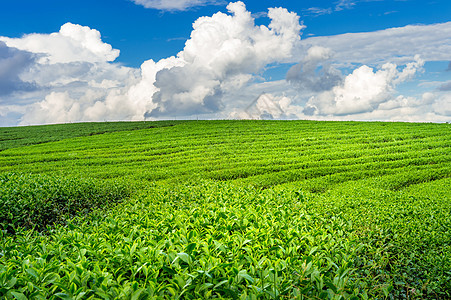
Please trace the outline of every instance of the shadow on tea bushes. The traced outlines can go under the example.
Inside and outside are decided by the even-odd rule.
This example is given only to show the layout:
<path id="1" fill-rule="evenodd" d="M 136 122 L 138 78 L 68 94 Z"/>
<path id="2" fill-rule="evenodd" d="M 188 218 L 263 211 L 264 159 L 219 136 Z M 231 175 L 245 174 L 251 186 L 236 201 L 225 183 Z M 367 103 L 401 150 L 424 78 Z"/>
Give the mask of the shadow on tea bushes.
<path id="1" fill-rule="evenodd" d="M 53 223 L 65 224 L 67 220 L 81 213 L 86 213 L 97 207 L 101 207 L 116 203 L 131 195 L 131 189 L 124 183 L 108 181 L 98 181 L 91 179 L 69 177 L 71 178 L 44 175 L 22 174 L 9 173 L 0 175 L 0 226 L 8 232 L 14 233 L 18 227 L 31 228 L 41 231 Z"/>

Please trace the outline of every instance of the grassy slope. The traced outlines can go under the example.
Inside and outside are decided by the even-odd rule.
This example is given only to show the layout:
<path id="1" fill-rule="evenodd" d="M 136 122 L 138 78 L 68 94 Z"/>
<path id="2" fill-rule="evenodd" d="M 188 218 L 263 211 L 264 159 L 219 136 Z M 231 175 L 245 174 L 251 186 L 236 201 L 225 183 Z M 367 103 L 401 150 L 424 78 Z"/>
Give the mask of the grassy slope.
<path id="1" fill-rule="evenodd" d="M 133 295 L 143 297 L 253 297 L 273 298 L 279 296 L 316 298 L 351 297 L 450 298 L 451 240 L 449 215 L 451 211 L 450 178 L 451 127 L 447 124 L 420 124 L 398 123 L 213 121 L 179 123 L 175 126 L 108 133 L 7 150 L 0 152 L 0 172 L 18 172 L 48 174 L 67 178 L 85 176 L 100 180 L 112 178 L 134 183 L 137 191 L 132 199 L 110 210 L 106 218 L 103 211 L 94 212 L 87 220 L 77 219 L 65 227 L 59 227 L 46 237 L 27 232 L 13 236 L 3 236 L 0 252 L 0 293 L 12 298 L 16 292 L 26 295 L 61 295 L 129 298 Z"/>

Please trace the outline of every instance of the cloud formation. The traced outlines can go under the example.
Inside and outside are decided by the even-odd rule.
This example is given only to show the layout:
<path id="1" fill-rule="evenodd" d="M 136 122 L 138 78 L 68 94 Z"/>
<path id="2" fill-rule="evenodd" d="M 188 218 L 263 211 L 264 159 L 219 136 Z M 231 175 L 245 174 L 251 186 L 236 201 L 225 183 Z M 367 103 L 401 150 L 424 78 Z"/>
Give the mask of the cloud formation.
<path id="1" fill-rule="evenodd" d="M 397 85 L 413 77 L 418 70 L 423 66 L 424 62 L 417 56 L 415 62 L 408 63 L 402 70 L 398 70 L 397 65 L 392 63 L 386 63 L 379 70 L 375 71 L 371 68 L 365 65 L 358 68 L 345 78 L 343 82 L 330 90 L 311 97 L 305 106 L 304 113 L 308 115 L 350 115 L 373 111 L 379 109 L 381 105 L 392 99 Z"/>
<path id="2" fill-rule="evenodd" d="M 193 31 L 183 50 L 176 56 L 163 59 L 157 62 L 150 60 L 144 62 L 139 71 L 112 63 L 120 52 L 102 41 L 99 31 L 85 26 L 68 23 L 62 26 L 59 32 L 48 34 L 34 34 L 15 39 L 0 37 L 10 47 L 16 47 L 22 51 L 33 53 L 37 58 L 27 71 L 20 74 L 24 82 L 34 80 L 41 91 L 33 96 L 22 118 L 22 124 L 107 120 L 136 120 L 150 118 L 188 116 L 195 114 L 221 113 L 226 104 L 222 101 L 224 94 L 233 93 L 248 85 L 267 64 L 288 62 L 292 60 L 293 52 L 300 40 L 300 32 L 304 26 L 299 24 L 299 17 L 283 8 L 269 8 L 268 15 L 270 22 L 268 26 L 255 26 L 253 17 L 242 2 L 235 2 L 228 5 L 229 14 L 219 12 L 210 17 L 202 17 L 193 23 Z"/>
<path id="3" fill-rule="evenodd" d="M 336 2 L 335 1 L 334 6 L 333 6 L 325 8 L 323 7 L 311 7 L 305 10 L 305 13 L 315 16 L 318 16 L 332 14 L 333 12 L 337 12 L 353 8 L 356 4 L 356 1 L 352 0 L 340 0 Z"/>
<path id="4" fill-rule="evenodd" d="M 432 101 L 432 107 L 435 114 L 443 116 L 448 117 L 448 122 L 451 115 L 451 93 L 446 93 L 444 94 L 436 95 L 432 94 L 428 96 L 431 98 L 436 98 L 435 101 Z"/>
<path id="5" fill-rule="evenodd" d="M 110 62 L 115 60 L 119 55 L 120 51 L 112 48 L 112 46 L 102 41 L 100 32 L 94 29 L 88 27 L 70 23 L 66 23 L 60 28 L 59 32 L 48 34 L 30 34 L 20 38 L 16 38 L 0 37 L 0 41 L 3 41 L 8 47 L 12 47 L 40 55 L 38 61 L 41 64 L 48 64 L 78 62 L 88 62 L 92 63 L 99 62 Z"/>
<path id="6" fill-rule="evenodd" d="M 225 1 L 217 0 L 132 0 L 135 4 L 141 5 L 147 8 L 162 10 L 167 11 L 181 11 L 186 10 L 193 7 L 209 5 L 214 5 L 223 4 Z"/>
<path id="7" fill-rule="evenodd" d="M 30 67 L 35 62 L 35 55 L 29 52 L 20 50 L 16 48 L 8 47 L 4 42 L 0 41 L 0 96 L 8 95 L 14 92 L 27 91 L 31 91 L 35 89 L 35 84 L 32 82 L 27 82 L 22 80 L 19 75 Z M 0 102 L 1 104 L 1 97 Z"/>
<path id="8" fill-rule="evenodd" d="M 99 32 L 95 29 L 70 23 L 65 23 L 58 32 L 47 34 L 32 34 L 19 38 L 0 37 L 0 49 L 1 63 L 6 74 L 4 78 L 0 78 L 0 88 L 3 92 L 0 99 L 4 116 L 22 114 L 21 124 L 33 124 L 87 121 L 96 121 L 117 116 L 121 119 L 130 119 L 134 117 L 128 109 L 124 110 L 113 106 L 110 99 L 114 93 L 124 93 L 128 86 L 136 83 L 138 74 L 137 70 L 111 63 L 119 54 L 119 50 L 113 49 L 111 45 L 104 43 Z M 100 113 L 92 113 L 92 107 L 96 108 Z M 122 101 L 124 106 L 129 106 L 128 101 Z M 7 97 L 6 92 L 16 95 Z M 109 102 L 109 106 L 99 104 Z M 27 105 L 25 108 L 17 104 Z"/>
<path id="9" fill-rule="evenodd" d="M 262 93 L 249 104 L 244 111 L 240 110 L 234 110 L 229 114 L 228 118 L 233 119 L 297 119 L 297 115 L 295 114 L 299 112 L 299 107 L 293 106 L 289 97 L 283 96 L 276 96 L 270 93 Z"/>
<path id="10" fill-rule="evenodd" d="M 315 92 L 323 92 L 331 89 L 342 81 L 341 72 L 330 64 L 330 61 L 333 56 L 332 52 L 330 49 L 318 46 L 314 46 L 308 49 L 306 57 L 302 61 L 302 62 L 291 67 L 286 75 L 286 80 L 301 90 L 307 90 Z"/>
<path id="11" fill-rule="evenodd" d="M 313 46 L 319 46 L 331 49 L 334 54 L 334 61 L 344 65 L 353 63 L 368 64 L 382 64 L 388 61 L 402 64 L 413 60 L 416 55 L 420 55 L 425 61 L 449 61 L 449 53 L 451 53 L 451 22 L 428 25 L 409 25 L 404 27 L 392 28 L 373 32 L 349 33 L 332 36 L 316 37 L 311 37 L 301 41 L 302 47 L 298 53 L 298 59 L 301 60 L 305 54 L 305 50 Z"/>
<path id="12" fill-rule="evenodd" d="M 254 74 L 260 71 L 268 64 L 286 62 L 291 60 L 293 56 L 293 51 L 300 41 L 300 32 L 303 27 L 299 23 L 299 17 L 283 8 L 269 8 L 268 15 L 271 21 L 268 26 L 255 26 L 253 17 L 242 2 L 236 2 L 227 5 L 230 14 L 217 13 L 210 17 L 201 17 L 194 24 L 190 39 L 186 43 L 185 48 L 175 57 L 161 61 L 156 64 L 152 62 L 143 64 L 142 72 L 155 74 L 154 82 L 144 79 L 147 86 L 156 88 L 152 101 L 157 107 L 147 112 L 147 116 L 155 117 L 188 114 L 215 113 L 223 108 L 222 98 L 223 94 L 241 88 L 251 80 Z"/>
<path id="13" fill-rule="evenodd" d="M 404 96 L 398 93 L 399 86 L 411 80 L 421 70 L 425 59 L 431 61 L 448 60 L 451 49 L 451 22 L 425 26 L 409 26 L 374 32 L 310 38 L 301 41 L 302 26 L 298 15 L 283 8 L 270 8 L 267 14 L 269 25 L 255 25 L 254 17 L 241 1 L 227 5 L 228 12 L 200 18 L 194 22 L 190 37 L 179 54 L 157 61 L 149 60 L 144 62 L 139 69 L 125 67 L 114 62 L 120 52 L 103 41 L 99 31 L 88 27 L 70 23 L 64 24 L 58 32 L 47 34 L 32 34 L 17 38 L 0 37 L 0 125 L 13 125 L 13 119 L 24 125 L 33 124 L 113 120 L 138 120 L 168 118 L 187 118 L 199 115 L 203 118 L 242 118 L 374 120 L 451 121 L 449 82 L 434 82 L 432 91 L 415 95 Z M 263 80 L 265 68 L 281 64 L 291 66 L 284 80 L 267 82 Z M 173 3 L 195 3 L 183 1 Z"/>
<path id="14" fill-rule="evenodd" d="M 335 11 L 341 11 L 346 9 L 350 9 L 354 7 L 356 5 L 356 1 L 354 0 L 340 0 L 336 3 L 335 7 Z"/>

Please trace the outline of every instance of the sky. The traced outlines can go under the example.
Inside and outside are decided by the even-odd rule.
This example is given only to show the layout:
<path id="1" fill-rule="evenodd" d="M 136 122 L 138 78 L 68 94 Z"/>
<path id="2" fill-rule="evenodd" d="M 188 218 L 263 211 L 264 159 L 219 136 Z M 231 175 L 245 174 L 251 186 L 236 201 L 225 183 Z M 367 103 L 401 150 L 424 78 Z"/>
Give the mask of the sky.
<path id="1" fill-rule="evenodd" d="M 268 0 L 231 2 L 219 0 L 115 0 L 107 1 L 5 0 L 0 3 L 0 126 L 28 125 L 96 121 L 184 119 L 277 119 L 451 122 L 451 0 L 336 0 L 274 1 Z"/>

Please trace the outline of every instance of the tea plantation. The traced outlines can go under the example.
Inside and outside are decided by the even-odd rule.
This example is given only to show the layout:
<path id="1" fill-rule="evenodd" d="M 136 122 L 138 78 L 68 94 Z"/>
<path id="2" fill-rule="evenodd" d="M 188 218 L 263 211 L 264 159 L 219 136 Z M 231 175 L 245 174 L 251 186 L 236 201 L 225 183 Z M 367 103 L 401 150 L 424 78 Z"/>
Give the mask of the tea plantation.
<path id="1" fill-rule="evenodd" d="M 451 125 L 420 123 L 277 121 L 164 121 L 154 122 L 87 123 L 7 128 L 0 128 L 0 299 L 337 299 L 451 299 Z"/>

